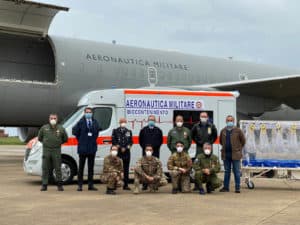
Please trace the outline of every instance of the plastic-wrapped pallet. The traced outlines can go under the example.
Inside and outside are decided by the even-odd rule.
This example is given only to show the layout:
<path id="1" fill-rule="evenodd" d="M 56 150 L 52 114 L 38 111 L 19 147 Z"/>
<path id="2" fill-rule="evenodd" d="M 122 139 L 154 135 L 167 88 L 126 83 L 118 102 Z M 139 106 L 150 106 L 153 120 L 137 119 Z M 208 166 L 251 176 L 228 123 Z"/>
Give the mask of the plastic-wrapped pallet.
<path id="1" fill-rule="evenodd" d="M 264 167 L 273 167 L 296 168 L 300 167 L 300 122 L 296 121 L 263 121 L 245 120 L 240 121 L 240 126 L 244 133 L 246 137 L 246 143 L 244 150 L 243 166 Z"/>

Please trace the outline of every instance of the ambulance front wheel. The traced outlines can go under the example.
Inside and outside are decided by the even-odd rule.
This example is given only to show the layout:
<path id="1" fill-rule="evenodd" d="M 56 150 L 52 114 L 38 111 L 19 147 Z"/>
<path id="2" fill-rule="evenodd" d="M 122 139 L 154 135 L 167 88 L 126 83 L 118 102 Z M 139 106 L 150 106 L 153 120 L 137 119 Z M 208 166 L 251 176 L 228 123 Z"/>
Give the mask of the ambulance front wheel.
<path id="1" fill-rule="evenodd" d="M 73 180 L 74 176 L 76 175 L 77 171 L 76 167 L 72 161 L 67 158 L 63 157 L 62 156 L 61 170 L 62 176 L 62 180 L 63 184 L 70 184 Z M 53 168 L 52 171 L 50 178 L 50 182 L 52 183 L 56 183 L 56 180 L 55 171 Z"/>
<path id="2" fill-rule="evenodd" d="M 249 181 L 245 184 L 247 184 L 248 189 L 254 189 L 255 187 L 254 183 L 251 181 Z"/>

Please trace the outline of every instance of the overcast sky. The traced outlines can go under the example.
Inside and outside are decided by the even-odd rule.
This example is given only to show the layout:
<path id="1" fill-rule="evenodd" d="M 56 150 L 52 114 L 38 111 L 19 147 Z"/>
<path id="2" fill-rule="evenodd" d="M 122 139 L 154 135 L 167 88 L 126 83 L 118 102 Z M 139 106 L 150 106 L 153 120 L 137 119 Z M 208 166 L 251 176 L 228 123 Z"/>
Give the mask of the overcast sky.
<path id="1" fill-rule="evenodd" d="M 50 35 L 56 35 L 94 40 L 109 43 L 113 40 L 117 40 L 117 43 L 148 48 L 165 49 L 170 49 L 192 54 L 225 58 L 233 56 L 234 60 L 242 60 L 288 67 L 300 68 L 300 63 L 298 59 L 300 54 L 300 1 L 294 0 L 108 0 L 34 0 L 69 7 L 71 11 L 64 13 L 59 13 L 55 18 L 49 30 Z M 12 129 L 9 134 L 14 135 L 16 131 Z"/>
<path id="2" fill-rule="evenodd" d="M 233 55 L 234 60 L 242 60 L 283 66 L 300 68 L 298 57 L 300 52 L 300 1 L 294 0 L 112 0 L 108 1 L 98 0 L 42 0 L 45 2 L 69 7 L 70 11 L 66 13 L 59 13 L 54 20 L 49 32 L 51 34 L 109 42 L 115 40 L 120 44 L 160 49 L 170 49 L 192 54 L 226 58 Z"/>

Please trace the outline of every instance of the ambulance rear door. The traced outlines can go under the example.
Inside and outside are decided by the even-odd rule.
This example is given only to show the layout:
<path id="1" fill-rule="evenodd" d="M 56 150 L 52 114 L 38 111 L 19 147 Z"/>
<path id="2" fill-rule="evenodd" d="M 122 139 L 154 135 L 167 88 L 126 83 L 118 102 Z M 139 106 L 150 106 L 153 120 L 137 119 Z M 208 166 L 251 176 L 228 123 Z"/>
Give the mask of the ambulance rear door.
<path id="1" fill-rule="evenodd" d="M 223 129 L 226 125 L 226 117 L 229 115 L 236 117 L 236 101 L 232 99 L 227 99 L 229 100 L 218 100 L 218 117 L 216 118 L 217 122 L 218 131 L 220 134 L 221 129 Z M 218 152 L 215 152 L 215 154 L 219 154 L 218 155 L 221 160 L 221 154 L 220 149 L 221 151 L 221 147 L 219 144 L 218 148 Z"/>

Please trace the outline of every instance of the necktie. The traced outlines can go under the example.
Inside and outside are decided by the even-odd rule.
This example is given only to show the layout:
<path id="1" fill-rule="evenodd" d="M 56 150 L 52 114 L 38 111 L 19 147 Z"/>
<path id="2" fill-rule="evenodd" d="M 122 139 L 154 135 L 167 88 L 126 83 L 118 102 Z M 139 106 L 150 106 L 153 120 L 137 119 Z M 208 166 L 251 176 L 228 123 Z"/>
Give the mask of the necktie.
<path id="1" fill-rule="evenodd" d="M 92 125 L 91 120 L 88 120 L 88 127 L 91 131 Z"/>

